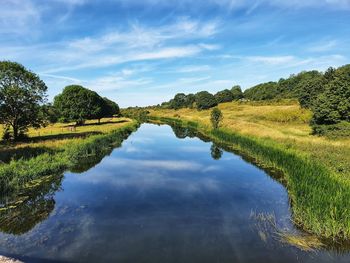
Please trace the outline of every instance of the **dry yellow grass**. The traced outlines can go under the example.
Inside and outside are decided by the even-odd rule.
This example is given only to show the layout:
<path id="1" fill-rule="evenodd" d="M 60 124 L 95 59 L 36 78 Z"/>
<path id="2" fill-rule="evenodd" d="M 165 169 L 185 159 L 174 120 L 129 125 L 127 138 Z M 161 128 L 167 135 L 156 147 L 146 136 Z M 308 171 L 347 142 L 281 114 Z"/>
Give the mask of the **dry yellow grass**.
<path id="1" fill-rule="evenodd" d="M 346 177 L 350 176 L 350 138 L 336 139 L 332 139 L 311 135 L 311 129 L 308 123 L 311 117 L 311 112 L 301 108 L 297 102 L 293 103 L 288 102 L 286 105 L 275 104 L 267 105 L 253 105 L 246 103 L 230 102 L 232 103 L 224 103 L 219 105 L 224 117 L 221 127 L 240 133 L 256 137 L 270 139 L 278 142 L 282 144 L 286 147 L 295 149 L 308 154 L 313 158 L 319 161 L 337 173 Z M 155 116 L 172 117 L 179 117 L 182 119 L 195 121 L 210 127 L 210 110 L 199 111 L 190 108 L 176 110 L 162 109 L 151 110 L 151 115 Z"/>

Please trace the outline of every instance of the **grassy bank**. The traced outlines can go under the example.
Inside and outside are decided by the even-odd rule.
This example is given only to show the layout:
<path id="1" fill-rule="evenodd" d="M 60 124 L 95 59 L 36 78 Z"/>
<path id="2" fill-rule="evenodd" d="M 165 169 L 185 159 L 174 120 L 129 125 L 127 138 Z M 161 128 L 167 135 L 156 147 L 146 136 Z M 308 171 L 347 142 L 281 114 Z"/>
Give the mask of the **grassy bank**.
<path id="1" fill-rule="evenodd" d="M 57 124 L 53 127 L 45 128 L 37 132 L 44 133 L 48 131 L 49 135 L 33 136 L 29 138 L 28 142 L 24 142 L 16 144 L 3 145 L 0 151 L 6 157 L 8 152 L 14 153 L 14 158 L 5 162 L 0 165 L 0 191 L 3 196 L 10 195 L 20 192 L 25 185 L 31 181 L 47 175 L 60 173 L 67 169 L 75 170 L 77 166 L 81 170 L 81 166 L 85 160 L 91 159 L 95 161 L 101 156 L 108 154 L 112 147 L 118 146 L 133 131 L 137 129 L 139 123 L 126 119 L 121 119 L 112 121 L 106 121 L 99 125 L 89 123 L 85 126 L 77 128 L 80 130 L 72 130 L 71 127 L 63 124 Z M 54 133 L 47 129 L 56 129 Z M 60 133 L 64 129 L 67 133 Z"/>
<path id="2" fill-rule="evenodd" d="M 308 112 L 299 109 L 298 105 L 240 105 L 236 103 L 228 103 L 220 106 L 225 117 L 222 128 L 213 132 L 209 124 L 209 111 L 198 112 L 195 110 L 185 109 L 177 111 L 167 110 L 151 111 L 151 116 L 163 122 L 169 123 L 174 121 L 178 124 L 188 125 L 207 135 L 214 141 L 228 145 L 256 159 L 261 165 L 275 168 L 283 171 L 292 206 L 293 217 L 296 223 L 308 231 L 326 238 L 341 239 L 350 239 L 350 205 L 348 201 L 350 197 L 349 164 L 349 155 L 345 154 L 349 152 L 349 139 L 333 140 L 310 136 L 307 124 Z M 343 152 L 343 156 L 336 154 L 338 151 Z M 330 160 L 324 161 L 327 155 Z"/>

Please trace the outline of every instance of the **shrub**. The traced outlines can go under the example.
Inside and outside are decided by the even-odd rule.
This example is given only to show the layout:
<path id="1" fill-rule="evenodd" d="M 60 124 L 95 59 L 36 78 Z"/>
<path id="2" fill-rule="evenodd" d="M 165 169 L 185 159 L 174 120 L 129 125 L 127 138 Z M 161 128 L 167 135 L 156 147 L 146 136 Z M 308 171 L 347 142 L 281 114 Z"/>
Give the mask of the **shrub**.
<path id="1" fill-rule="evenodd" d="M 214 108 L 211 112 L 211 118 L 210 118 L 213 128 L 213 129 L 217 129 L 219 127 L 221 120 L 222 122 L 223 116 L 221 110 L 217 108 Z"/>

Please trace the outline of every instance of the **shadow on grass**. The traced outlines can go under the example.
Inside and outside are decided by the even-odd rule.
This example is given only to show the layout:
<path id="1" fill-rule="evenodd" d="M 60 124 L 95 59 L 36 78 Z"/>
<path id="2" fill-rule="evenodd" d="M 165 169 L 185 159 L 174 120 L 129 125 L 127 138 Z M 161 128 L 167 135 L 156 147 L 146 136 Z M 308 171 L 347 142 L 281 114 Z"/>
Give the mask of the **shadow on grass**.
<path id="1" fill-rule="evenodd" d="M 8 163 L 12 160 L 26 159 L 26 160 L 37 156 L 44 153 L 53 154 L 58 150 L 43 146 L 37 147 L 28 146 L 17 148 L 15 149 L 16 143 L 7 144 L 2 142 L 0 145 L 0 163 Z M 28 138 L 27 140 L 23 140 L 17 143 L 35 143 L 47 141 L 56 140 L 72 139 L 85 138 L 94 135 L 102 134 L 102 132 L 73 132 L 71 133 L 59 134 L 40 136 Z"/>
<path id="2" fill-rule="evenodd" d="M 120 120 L 118 121 L 101 121 L 100 123 L 96 122 L 92 123 L 86 123 L 82 125 L 79 125 L 75 126 L 77 125 L 68 124 L 64 126 L 62 126 L 66 128 L 73 127 L 78 127 L 93 126 L 97 125 L 100 126 L 110 124 L 118 124 L 128 122 L 127 120 Z"/>

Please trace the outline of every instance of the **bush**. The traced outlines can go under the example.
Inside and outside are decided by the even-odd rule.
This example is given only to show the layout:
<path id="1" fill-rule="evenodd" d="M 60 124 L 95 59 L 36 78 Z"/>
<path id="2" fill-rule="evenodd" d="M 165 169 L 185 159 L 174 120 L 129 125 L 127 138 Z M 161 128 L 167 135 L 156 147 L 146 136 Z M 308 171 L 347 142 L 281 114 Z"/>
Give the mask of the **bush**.
<path id="1" fill-rule="evenodd" d="M 210 118 L 213 128 L 213 129 L 217 129 L 219 127 L 221 120 L 222 122 L 223 116 L 221 110 L 217 108 L 214 108 L 211 112 L 211 118 Z"/>
<path id="2" fill-rule="evenodd" d="M 217 106 L 218 103 L 213 95 L 206 91 L 200 91 L 202 92 L 198 92 L 195 96 L 195 100 L 197 109 L 200 110 L 212 108 L 212 107 Z"/>
<path id="3" fill-rule="evenodd" d="M 337 124 L 327 125 L 312 125 L 312 132 L 314 135 L 318 135 L 325 136 L 332 138 L 345 137 L 349 137 L 350 135 L 350 123 L 348 122 L 341 122 Z"/>

